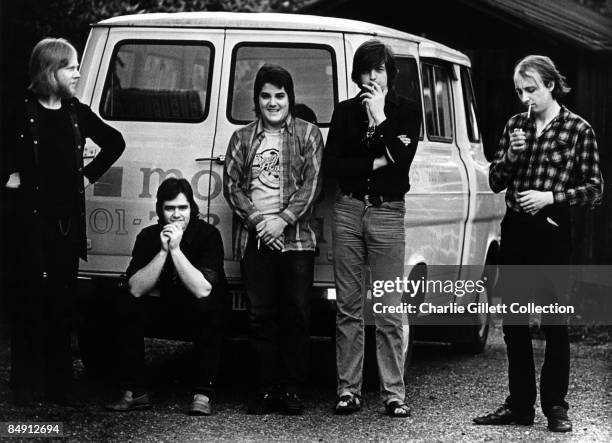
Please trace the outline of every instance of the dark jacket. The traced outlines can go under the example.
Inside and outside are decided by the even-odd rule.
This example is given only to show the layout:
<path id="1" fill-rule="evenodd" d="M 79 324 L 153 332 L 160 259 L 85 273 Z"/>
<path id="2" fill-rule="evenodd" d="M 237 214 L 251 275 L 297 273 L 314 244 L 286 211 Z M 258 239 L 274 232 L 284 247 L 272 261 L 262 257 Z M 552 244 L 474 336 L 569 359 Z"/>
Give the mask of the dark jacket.
<path id="1" fill-rule="evenodd" d="M 324 153 L 323 167 L 325 176 L 338 179 L 341 191 L 346 193 L 403 195 L 410 189 L 408 172 L 416 151 L 421 123 L 421 110 L 417 103 L 398 95 L 391 89 L 386 96 L 385 107 L 386 120 L 378 126 L 371 141 L 367 143 L 365 137 L 368 126 L 367 112 L 357 96 L 340 103 L 335 107 Z M 385 154 L 390 165 L 372 171 L 373 160 Z"/>
<path id="2" fill-rule="evenodd" d="M 85 260 L 87 256 L 83 175 L 92 183 L 99 179 L 120 156 L 125 148 L 125 143 L 121 134 L 105 123 L 86 106 L 75 98 L 62 101 L 62 108 L 68 113 L 73 125 L 75 144 L 74 148 L 76 175 L 76 182 L 74 186 L 75 200 L 78 202 L 74 214 L 66 214 L 78 219 L 79 255 Z M 5 146 L 4 165 L 5 173 L 9 175 L 16 171 L 20 174 L 21 186 L 16 190 L 11 190 L 17 216 L 24 229 L 24 235 L 31 236 L 33 241 L 41 234 L 38 222 L 40 202 L 38 182 L 40 165 L 37 160 L 39 128 L 38 129 L 36 97 L 27 90 L 22 106 L 15 112 L 14 139 L 9 139 Z M 98 155 L 84 168 L 83 151 L 86 138 L 93 140 L 100 148 Z"/>

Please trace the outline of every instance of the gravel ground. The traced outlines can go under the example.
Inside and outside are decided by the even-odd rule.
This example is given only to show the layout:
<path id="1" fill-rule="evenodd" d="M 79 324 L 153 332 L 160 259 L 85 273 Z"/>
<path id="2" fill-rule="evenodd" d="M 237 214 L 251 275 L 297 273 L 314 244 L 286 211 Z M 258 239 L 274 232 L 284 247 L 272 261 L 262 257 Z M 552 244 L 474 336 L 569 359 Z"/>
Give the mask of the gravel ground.
<path id="1" fill-rule="evenodd" d="M 89 406 L 79 410 L 44 405 L 30 409 L 14 407 L 7 402 L 9 365 L 8 339 L 0 338 L 0 421 L 62 421 L 69 441 L 316 441 L 578 441 L 612 441 L 612 343 L 593 345 L 572 342 L 572 373 L 568 400 L 571 406 L 570 415 L 574 423 L 574 432 L 566 435 L 552 434 L 546 430 L 546 420 L 539 410 L 533 427 L 480 427 L 471 424 L 472 417 L 492 410 L 506 397 L 505 352 L 500 327 L 492 329 L 488 346 L 483 354 L 473 357 L 456 354 L 444 345 L 420 345 L 416 347 L 406 398 L 414 411 L 411 419 L 391 419 L 386 417 L 374 385 L 366 388 L 364 409 L 355 415 L 343 417 L 331 414 L 334 391 L 334 370 L 330 344 L 319 344 L 313 356 L 313 375 L 304 398 L 307 409 L 305 415 L 298 417 L 287 417 L 279 415 L 251 416 L 245 414 L 244 392 L 248 391 L 249 363 L 244 357 L 244 347 L 235 345 L 228 354 L 233 360 L 230 367 L 224 367 L 219 397 L 215 403 L 216 415 L 203 418 L 188 417 L 184 412 L 189 399 L 189 388 L 180 375 L 189 355 L 188 345 L 159 340 L 147 340 L 148 357 L 154 393 L 152 410 L 126 414 L 106 413 L 101 406 L 117 394 L 114 390 L 86 379 L 77 359 L 78 386 L 89 401 Z M 544 341 L 534 339 L 534 349 L 539 367 L 543 359 Z"/>

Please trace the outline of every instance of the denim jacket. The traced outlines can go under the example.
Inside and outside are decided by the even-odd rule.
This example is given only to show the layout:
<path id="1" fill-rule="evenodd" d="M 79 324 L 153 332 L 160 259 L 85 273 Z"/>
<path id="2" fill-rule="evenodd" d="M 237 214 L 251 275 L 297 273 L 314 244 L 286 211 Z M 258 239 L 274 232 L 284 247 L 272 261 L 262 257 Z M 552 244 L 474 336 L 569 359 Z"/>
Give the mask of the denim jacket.
<path id="1" fill-rule="evenodd" d="M 289 115 L 283 127 L 281 146 L 279 152 L 280 174 L 280 198 L 282 211 L 278 214 L 288 224 L 284 232 L 284 251 L 314 250 L 316 245 L 315 233 L 310 225 L 314 204 L 321 188 L 321 163 L 324 144 L 319 128 L 315 125 Z M 230 140 L 227 151 L 224 172 L 224 195 L 234 213 L 232 243 L 234 259 L 243 259 L 249 234 L 264 218 L 263 214 L 257 210 L 250 197 L 251 169 L 256 153 L 264 137 L 263 122 L 259 119 L 235 131 Z"/>

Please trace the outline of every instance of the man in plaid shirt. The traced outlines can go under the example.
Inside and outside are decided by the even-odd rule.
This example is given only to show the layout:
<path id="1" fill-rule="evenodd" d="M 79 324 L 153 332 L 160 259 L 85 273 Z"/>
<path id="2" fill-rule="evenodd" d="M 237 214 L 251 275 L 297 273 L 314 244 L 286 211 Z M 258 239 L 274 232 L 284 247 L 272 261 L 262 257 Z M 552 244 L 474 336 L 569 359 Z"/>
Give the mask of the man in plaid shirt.
<path id="1" fill-rule="evenodd" d="M 263 65 L 257 73 L 254 84 L 254 102 L 257 118 L 254 122 L 235 131 L 229 143 L 224 172 L 224 195 L 234 213 L 233 248 L 236 259 L 240 259 L 243 279 L 247 293 L 251 338 L 259 373 L 258 390 L 248 405 L 248 414 L 266 414 L 278 410 L 286 414 L 295 415 L 303 413 L 303 406 L 297 392 L 307 376 L 310 333 L 309 332 L 309 295 L 314 276 L 314 256 L 316 237 L 311 223 L 314 206 L 321 187 L 320 171 L 324 142 L 318 126 L 295 117 L 295 98 L 293 81 L 289 72 L 277 65 Z"/>
<path id="2" fill-rule="evenodd" d="M 528 111 L 514 116 L 506 124 L 495 159 L 490 166 L 489 182 L 494 193 L 506 189 L 507 212 L 502 222 L 501 265 L 508 265 L 546 265 L 566 265 L 570 263 L 571 237 L 569 206 L 578 205 L 597 205 L 602 195 L 602 179 L 599 167 L 599 158 L 594 131 L 586 121 L 557 102 L 570 90 L 564 78 L 548 57 L 532 55 L 520 61 L 514 69 L 514 83 L 519 98 Z M 504 315 L 504 337 L 507 347 L 509 388 L 510 394 L 503 405 L 492 413 L 474 419 L 475 424 L 496 425 L 510 424 L 533 425 L 536 394 L 535 369 L 527 314 Z M 569 432 L 573 428 L 567 414 L 568 404 L 565 400 L 569 381 L 569 342 L 567 325 L 562 317 L 543 314 L 541 327 L 546 337 L 546 352 L 540 380 L 540 400 L 542 409 L 548 420 L 548 429 L 554 432 Z M 511 301 L 526 300 L 529 294 L 526 275 L 508 266 L 502 268 L 500 278 L 503 302 L 509 306 Z M 550 293 L 543 290 L 538 295 Z"/>

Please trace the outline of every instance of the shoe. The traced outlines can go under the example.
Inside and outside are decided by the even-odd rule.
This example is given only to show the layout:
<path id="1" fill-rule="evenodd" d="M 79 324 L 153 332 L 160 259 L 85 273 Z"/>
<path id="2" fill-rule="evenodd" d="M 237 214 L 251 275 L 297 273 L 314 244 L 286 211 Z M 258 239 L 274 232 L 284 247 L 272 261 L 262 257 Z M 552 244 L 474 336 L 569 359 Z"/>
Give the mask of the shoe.
<path id="1" fill-rule="evenodd" d="M 509 424 L 524 425 L 533 425 L 535 413 L 533 412 L 525 414 L 518 414 L 513 412 L 506 404 L 502 405 L 492 413 L 483 416 L 477 417 L 473 419 L 474 423 L 480 425 L 505 425 Z"/>
<path id="2" fill-rule="evenodd" d="M 411 409 L 403 402 L 395 400 L 389 402 L 385 405 L 385 409 L 386 413 L 389 417 L 401 418 L 405 418 L 411 416 Z"/>
<path id="3" fill-rule="evenodd" d="M 361 409 L 361 401 L 359 397 L 353 394 L 344 394 L 338 398 L 335 408 L 334 413 L 338 415 L 346 415 L 354 413 Z"/>
<path id="4" fill-rule="evenodd" d="M 55 391 L 46 393 L 45 398 L 46 401 L 53 404 L 73 408 L 81 408 L 84 406 L 84 402 L 80 396 L 70 391 Z"/>
<path id="5" fill-rule="evenodd" d="M 145 393 L 133 399 L 133 395 L 132 391 L 126 390 L 122 398 L 117 401 L 117 402 L 105 405 L 105 408 L 108 410 L 118 412 L 126 412 L 136 410 L 141 410 L 148 409 L 151 407 L 148 394 Z"/>
<path id="6" fill-rule="evenodd" d="M 567 414 L 567 410 L 561 406 L 553 406 L 547 414 L 548 424 L 548 429 L 552 432 L 572 432 L 572 423 Z"/>
<path id="7" fill-rule="evenodd" d="M 285 415 L 301 415 L 304 409 L 302 401 L 299 397 L 295 392 L 285 392 L 280 398 L 280 408 L 281 412 Z"/>
<path id="8" fill-rule="evenodd" d="M 187 413 L 192 416 L 208 416 L 212 414 L 212 409 L 210 400 L 208 396 L 201 394 L 196 394 L 193 396 L 193 400 Z"/>
<path id="9" fill-rule="evenodd" d="M 254 396 L 249 403 L 247 410 L 247 414 L 260 415 L 269 414 L 279 410 L 280 406 L 278 394 L 271 392 L 260 392 Z"/>

